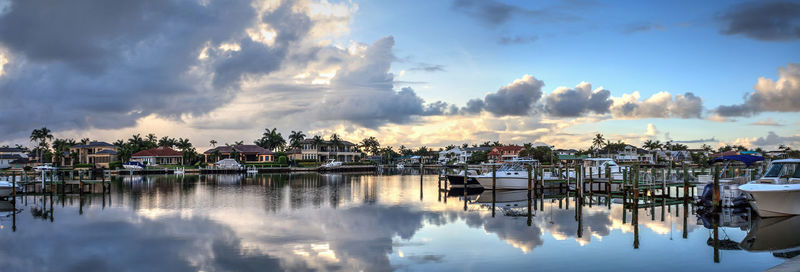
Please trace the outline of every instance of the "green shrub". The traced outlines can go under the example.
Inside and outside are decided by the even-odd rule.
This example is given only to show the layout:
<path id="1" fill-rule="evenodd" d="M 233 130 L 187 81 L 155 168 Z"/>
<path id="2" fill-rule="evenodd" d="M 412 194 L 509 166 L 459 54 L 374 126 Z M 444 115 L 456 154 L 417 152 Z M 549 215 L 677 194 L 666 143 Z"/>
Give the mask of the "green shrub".
<path id="1" fill-rule="evenodd" d="M 312 162 L 300 161 L 297 163 L 299 167 L 317 167 L 321 164 L 317 162 Z"/>
<path id="2" fill-rule="evenodd" d="M 73 168 L 92 168 L 95 166 L 92 164 L 85 163 L 81 163 L 79 164 L 75 164 L 74 163 Z"/>
<path id="3" fill-rule="evenodd" d="M 123 164 L 121 161 L 114 161 L 110 163 L 109 166 L 110 169 L 117 169 L 122 168 Z"/>
<path id="4" fill-rule="evenodd" d="M 282 156 L 278 157 L 277 163 L 279 164 L 286 165 L 288 164 L 288 158 L 285 156 Z"/>

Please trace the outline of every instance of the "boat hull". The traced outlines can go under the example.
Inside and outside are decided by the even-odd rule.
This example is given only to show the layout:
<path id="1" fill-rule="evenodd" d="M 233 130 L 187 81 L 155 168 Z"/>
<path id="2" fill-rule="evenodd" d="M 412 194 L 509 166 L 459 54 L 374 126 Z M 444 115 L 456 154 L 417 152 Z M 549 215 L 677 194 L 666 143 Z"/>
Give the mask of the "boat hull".
<path id="1" fill-rule="evenodd" d="M 454 187 L 464 186 L 464 176 L 462 175 L 446 175 L 449 186 Z M 467 181 L 467 185 L 480 185 L 477 180 L 473 177 L 468 176 Z"/>
<path id="2" fill-rule="evenodd" d="M 480 177 L 476 177 L 476 179 L 484 189 L 493 190 L 493 189 L 504 190 L 528 190 L 528 181 L 527 177 L 523 178 L 519 177 L 497 177 L 495 187 L 493 184 L 492 177 L 486 177 L 482 176 Z"/>
<path id="3" fill-rule="evenodd" d="M 752 183 L 739 186 L 740 190 L 750 194 L 752 198 L 751 204 L 761 217 L 772 217 L 781 216 L 800 215 L 800 184 L 758 184 Z"/>

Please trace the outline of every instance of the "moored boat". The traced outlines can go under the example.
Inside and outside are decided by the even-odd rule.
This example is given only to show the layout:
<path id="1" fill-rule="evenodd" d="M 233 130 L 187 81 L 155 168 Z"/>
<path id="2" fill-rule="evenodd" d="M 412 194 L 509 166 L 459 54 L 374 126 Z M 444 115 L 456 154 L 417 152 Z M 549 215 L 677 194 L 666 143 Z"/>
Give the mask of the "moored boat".
<path id="1" fill-rule="evenodd" d="M 461 187 L 465 186 L 464 177 L 464 170 L 456 174 L 450 174 L 446 175 L 447 180 L 450 187 Z M 480 186 L 480 184 L 475 177 L 479 174 L 474 170 L 467 170 L 467 179 L 466 186 Z"/>
<path id="2" fill-rule="evenodd" d="M 12 195 L 14 186 L 15 185 L 11 182 L 7 181 L 0 181 L 0 197 L 8 197 Z M 17 192 L 21 191 L 21 189 L 18 184 L 17 187 Z"/>
<path id="3" fill-rule="evenodd" d="M 495 171 L 495 183 L 493 186 L 493 175 L 491 171 L 481 175 L 476 176 L 476 179 L 484 189 L 493 190 L 491 189 L 506 190 L 517 190 L 528 189 L 528 167 L 534 167 L 538 165 L 538 161 L 534 159 L 517 159 L 505 162 L 500 168 Z"/>
<path id="4" fill-rule="evenodd" d="M 328 169 L 328 170 L 337 168 L 342 166 L 342 162 L 337 161 L 334 159 L 329 159 L 326 163 L 321 166 L 324 169 Z"/>
<path id="5" fill-rule="evenodd" d="M 739 186 L 739 190 L 748 193 L 751 198 L 750 204 L 758 213 L 762 217 L 788 216 L 793 215 L 800 215 L 800 159 L 784 159 L 774 161 L 771 163 L 763 177 L 753 182 Z"/>
<path id="6" fill-rule="evenodd" d="M 145 167 L 141 162 L 137 161 L 130 161 L 123 164 L 123 166 L 124 169 L 130 169 L 135 170 L 144 169 Z"/>

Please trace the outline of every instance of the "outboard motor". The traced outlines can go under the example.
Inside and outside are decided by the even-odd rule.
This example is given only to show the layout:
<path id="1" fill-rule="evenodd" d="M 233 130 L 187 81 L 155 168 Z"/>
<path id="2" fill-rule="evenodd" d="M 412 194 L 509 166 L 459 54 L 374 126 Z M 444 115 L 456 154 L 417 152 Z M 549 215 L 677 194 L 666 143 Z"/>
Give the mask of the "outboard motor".
<path id="1" fill-rule="evenodd" d="M 713 184 L 707 184 L 704 188 L 702 193 L 697 200 L 698 205 L 699 204 L 706 205 L 712 205 L 713 197 Z"/>

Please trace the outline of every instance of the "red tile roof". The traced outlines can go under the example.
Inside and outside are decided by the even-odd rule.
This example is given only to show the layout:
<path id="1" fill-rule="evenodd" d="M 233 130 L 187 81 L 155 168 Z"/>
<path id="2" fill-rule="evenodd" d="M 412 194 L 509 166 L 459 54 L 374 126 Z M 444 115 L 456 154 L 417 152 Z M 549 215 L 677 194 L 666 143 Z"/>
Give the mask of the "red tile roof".
<path id="1" fill-rule="evenodd" d="M 182 156 L 181 152 L 165 147 L 157 147 L 159 148 L 154 148 L 140 151 L 133 154 L 132 157 L 177 157 Z"/>
<path id="2" fill-rule="evenodd" d="M 505 154 L 511 153 L 518 154 L 523 148 L 522 146 L 510 145 L 508 146 L 498 146 L 493 148 L 491 152 L 488 153 L 488 155 L 497 155 L 502 153 Z"/>

